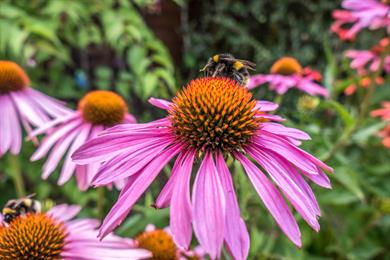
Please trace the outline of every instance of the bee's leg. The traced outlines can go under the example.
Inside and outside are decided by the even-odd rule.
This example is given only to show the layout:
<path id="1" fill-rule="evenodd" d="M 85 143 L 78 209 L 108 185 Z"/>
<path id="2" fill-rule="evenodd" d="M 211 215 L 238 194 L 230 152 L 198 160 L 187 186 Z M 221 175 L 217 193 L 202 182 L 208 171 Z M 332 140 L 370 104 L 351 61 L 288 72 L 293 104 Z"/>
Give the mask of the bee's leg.
<path id="1" fill-rule="evenodd" d="M 222 75 L 219 73 L 222 72 L 224 70 L 225 66 L 225 64 L 221 63 L 217 64 L 217 65 L 213 74 L 212 77 L 218 76 Z"/>
<path id="2" fill-rule="evenodd" d="M 237 73 L 232 74 L 234 75 L 234 79 L 240 84 L 243 84 L 244 79 L 241 74 Z"/>

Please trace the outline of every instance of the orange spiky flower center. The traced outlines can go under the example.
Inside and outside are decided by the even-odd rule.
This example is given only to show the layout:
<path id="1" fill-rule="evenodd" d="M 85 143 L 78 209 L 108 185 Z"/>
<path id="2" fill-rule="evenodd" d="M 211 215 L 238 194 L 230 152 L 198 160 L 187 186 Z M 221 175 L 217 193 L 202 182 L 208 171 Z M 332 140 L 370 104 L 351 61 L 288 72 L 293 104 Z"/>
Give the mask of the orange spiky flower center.
<path id="1" fill-rule="evenodd" d="M 78 108 L 81 112 L 85 120 L 93 124 L 100 124 L 106 126 L 112 126 L 122 122 L 128 110 L 126 103 L 123 98 L 116 94 L 110 91 L 102 91 L 93 91 L 84 96 L 79 103 Z"/>
<path id="2" fill-rule="evenodd" d="M 66 234 L 64 225 L 60 222 L 56 222 L 52 217 L 44 214 L 29 214 L 26 216 L 21 216 L 13 220 L 8 227 L 5 227 L 0 233 L 0 259 L 6 260 L 23 259 L 35 260 L 42 259 L 60 259 L 60 255 L 64 246 Z"/>
<path id="3" fill-rule="evenodd" d="M 390 0 L 381 0 L 382 3 L 386 5 L 390 5 Z"/>
<path id="4" fill-rule="evenodd" d="M 296 74 L 300 75 L 302 72 L 302 67 L 298 61 L 295 58 L 291 57 L 283 57 L 279 59 L 272 65 L 271 70 L 270 70 L 272 74 L 274 74 L 287 75 L 285 76 Z"/>
<path id="5" fill-rule="evenodd" d="M 154 256 L 150 259 L 157 260 L 172 260 L 177 259 L 177 249 L 172 237 L 165 231 L 160 229 L 157 229 L 152 231 L 147 231 L 143 233 L 136 237 L 136 239 L 139 248 L 145 249 L 151 252 Z"/>
<path id="6" fill-rule="evenodd" d="M 28 87 L 30 81 L 27 75 L 23 69 L 17 64 L 11 61 L 8 61 L 0 60 L 0 94 L 10 93 L 9 92 L 22 90 L 27 87 Z"/>
<path id="7" fill-rule="evenodd" d="M 174 131 L 177 139 L 200 151 L 209 150 L 219 150 L 230 152 L 239 149 L 250 140 L 258 128 L 260 120 L 255 117 L 255 112 L 256 101 L 252 98 L 252 94 L 244 87 L 235 81 L 228 78 L 205 77 L 193 80 L 181 91 L 173 98 L 173 105 L 169 112 Z"/>

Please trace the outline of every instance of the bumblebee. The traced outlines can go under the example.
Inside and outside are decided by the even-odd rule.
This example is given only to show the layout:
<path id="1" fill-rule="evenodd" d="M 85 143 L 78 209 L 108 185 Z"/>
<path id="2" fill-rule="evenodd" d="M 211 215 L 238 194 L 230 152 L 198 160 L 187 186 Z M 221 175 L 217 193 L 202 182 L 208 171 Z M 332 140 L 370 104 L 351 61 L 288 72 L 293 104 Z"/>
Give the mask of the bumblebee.
<path id="1" fill-rule="evenodd" d="M 2 211 L 3 217 L 4 222 L 8 223 L 8 224 L 12 222 L 16 217 L 20 216 L 24 216 L 29 213 L 40 213 L 41 211 L 41 204 L 38 200 L 33 200 L 32 197 L 36 194 L 32 194 L 20 199 L 10 200 L 6 203 Z"/>
<path id="2" fill-rule="evenodd" d="M 244 60 L 236 59 L 233 55 L 225 53 L 226 54 L 217 54 L 210 58 L 208 62 L 202 70 L 201 68 L 201 72 L 205 72 L 205 75 L 211 77 L 228 77 L 236 80 L 239 84 L 246 85 L 249 78 L 249 74 L 248 70 L 255 70 L 256 64 L 252 62 Z"/>

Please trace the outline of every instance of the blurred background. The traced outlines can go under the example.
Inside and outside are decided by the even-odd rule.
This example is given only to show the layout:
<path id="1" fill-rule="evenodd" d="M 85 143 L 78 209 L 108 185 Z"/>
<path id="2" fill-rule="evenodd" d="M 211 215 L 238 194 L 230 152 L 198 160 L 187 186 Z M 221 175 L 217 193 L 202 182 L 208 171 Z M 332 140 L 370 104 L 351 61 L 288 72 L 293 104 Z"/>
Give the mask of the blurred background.
<path id="1" fill-rule="evenodd" d="M 228 52 L 239 58 L 254 61 L 257 65 L 257 73 L 267 73 L 274 60 L 287 55 L 296 57 L 303 66 L 309 66 L 321 72 L 323 85 L 331 92 L 330 100 L 307 96 L 297 91 L 291 91 L 286 94 L 278 113 L 289 119 L 285 124 L 305 130 L 313 139 L 303 144 L 304 148 L 333 167 L 336 173 L 331 175 L 333 190 L 314 188 L 322 210 L 321 231 L 317 234 L 298 217 L 303 239 L 303 249 L 298 249 L 285 238 L 261 203 L 240 167 L 236 167 L 234 175 L 241 209 L 251 235 L 250 259 L 389 259 L 390 238 L 390 176 L 389 149 L 384 148 L 375 133 L 386 125 L 377 119 L 367 116 L 357 131 L 346 140 L 342 148 L 329 154 L 341 133 L 354 124 L 364 90 L 353 96 L 344 96 L 344 89 L 354 81 L 354 73 L 342 54 L 348 48 L 369 48 L 384 36 L 384 32 L 363 32 L 356 43 L 343 43 L 330 30 L 332 10 L 340 7 L 340 1 L 314 0 L 248 0 L 244 1 L 224 0 L 219 1 L 121 0 L 0 0 L 0 59 L 13 60 L 25 68 L 32 81 L 32 87 L 66 102 L 75 109 L 79 99 L 90 90 L 101 89 L 116 91 L 127 100 L 130 112 L 142 123 L 166 115 L 148 104 L 148 97 L 170 98 L 191 79 L 200 76 L 199 70 L 213 54 Z M 98 207 L 97 191 L 80 192 L 73 179 L 62 187 L 57 186 L 55 173 L 47 182 L 40 179 L 43 160 L 30 164 L 29 158 L 36 147 L 30 143 L 25 143 L 21 157 L 23 174 L 28 193 L 36 193 L 38 199 L 49 202 L 82 204 L 84 216 L 103 217 L 118 196 L 118 190 L 106 191 L 102 209 Z M 163 228 L 169 223 L 168 210 L 156 210 L 151 207 L 167 176 L 162 174 L 117 232 L 131 238 L 144 229 L 146 224 L 152 223 Z M 0 205 L 16 196 L 5 158 L 0 160 Z M 377 89 L 372 101 L 372 109 L 380 107 L 380 101 L 390 99 L 390 80 L 388 76 L 383 86 Z M 273 100 L 276 96 L 264 86 L 254 90 L 255 98 Z"/>

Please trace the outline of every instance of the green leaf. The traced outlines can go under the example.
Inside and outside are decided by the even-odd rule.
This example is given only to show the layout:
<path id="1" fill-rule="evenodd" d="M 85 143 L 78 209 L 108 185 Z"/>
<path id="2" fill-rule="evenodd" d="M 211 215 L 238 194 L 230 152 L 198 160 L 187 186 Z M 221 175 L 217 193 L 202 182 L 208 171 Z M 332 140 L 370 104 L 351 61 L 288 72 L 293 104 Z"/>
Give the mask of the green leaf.
<path id="1" fill-rule="evenodd" d="M 345 126 L 349 128 L 353 126 L 355 124 L 355 120 L 354 118 L 347 110 L 343 105 L 338 102 L 334 100 L 325 100 L 325 101 L 321 103 L 321 106 L 335 110 L 340 116 Z"/>
<path id="2" fill-rule="evenodd" d="M 365 196 L 361 187 L 361 185 L 358 173 L 357 173 L 350 167 L 343 166 L 341 167 L 335 168 L 335 173 L 328 176 L 332 177 L 331 178 L 336 180 L 355 195 L 359 200 L 363 201 L 365 200 Z"/>

